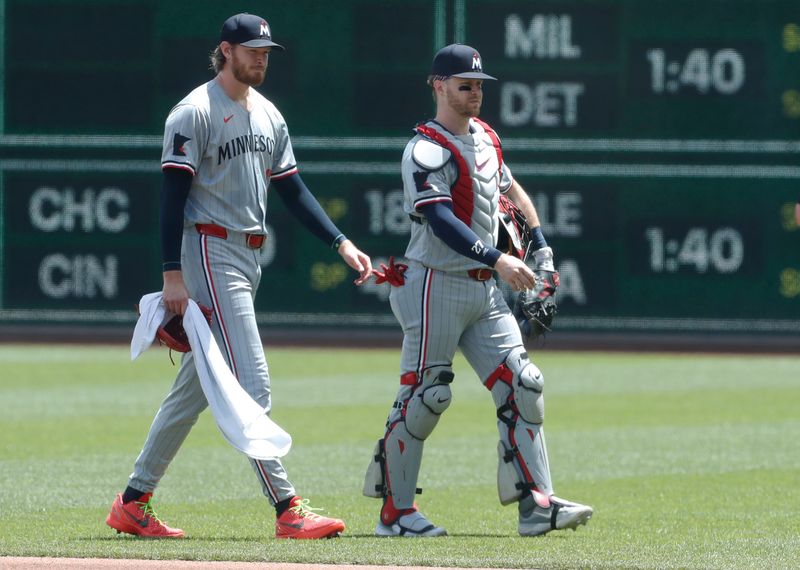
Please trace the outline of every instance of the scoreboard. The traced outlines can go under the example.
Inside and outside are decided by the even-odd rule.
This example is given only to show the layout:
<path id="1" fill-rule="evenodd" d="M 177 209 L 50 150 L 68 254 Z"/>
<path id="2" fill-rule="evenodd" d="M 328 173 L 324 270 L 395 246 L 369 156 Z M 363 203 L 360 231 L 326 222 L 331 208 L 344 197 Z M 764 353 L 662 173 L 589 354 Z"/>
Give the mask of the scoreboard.
<path id="1" fill-rule="evenodd" d="M 535 201 L 560 274 L 558 330 L 597 332 L 696 332 L 718 335 L 748 331 L 800 337 L 800 233 L 792 217 L 800 186 L 800 19 L 796 0 L 515 0 L 343 0 L 334 6 L 310 0 L 270 5 L 247 1 L 239 8 L 265 16 L 286 52 L 274 53 L 262 91 L 286 116 L 302 176 L 337 225 L 378 263 L 404 252 L 410 222 L 403 212 L 399 161 L 414 124 L 435 113 L 425 80 L 433 53 L 448 42 L 465 42 L 480 50 L 485 70 L 499 80 L 485 83 L 482 116 L 501 134 L 506 162 Z M 207 60 L 230 9 L 212 0 L 191 2 L 144 0 L 2 0 L 0 129 L 0 324 L 46 321 L 93 323 L 131 322 L 138 297 L 161 288 L 158 230 L 159 162 L 163 121 L 171 106 L 195 86 L 211 78 Z M 263 276 L 256 304 L 261 326 L 397 327 L 388 306 L 389 285 L 352 286 L 355 275 L 334 253 L 294 222 L 277 197 L 269 196 L 270 237 L 261 253 Z M 47 32 L 37 37 L 33 22 L 48 21 Z"/>

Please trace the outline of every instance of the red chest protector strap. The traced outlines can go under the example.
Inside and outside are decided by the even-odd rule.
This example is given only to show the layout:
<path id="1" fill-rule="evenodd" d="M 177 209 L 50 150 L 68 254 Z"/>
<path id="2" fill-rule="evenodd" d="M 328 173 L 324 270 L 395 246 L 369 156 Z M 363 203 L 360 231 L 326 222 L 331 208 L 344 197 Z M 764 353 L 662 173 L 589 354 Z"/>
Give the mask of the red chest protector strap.
<path id="1" fill-rule="evenodd" d="M 458 173 L 457 179 L 451 188 L 451 195 L 453 200 L 454 212 L 457 218 L 470 228 L 474 203 L 474 196 L 470 171 L 465 160 L 454 144 L 434 128 L 424 125 L 418 125 L 414 130 L 421 135 L 435 142 L 450 151 L 456 162 Z"/>

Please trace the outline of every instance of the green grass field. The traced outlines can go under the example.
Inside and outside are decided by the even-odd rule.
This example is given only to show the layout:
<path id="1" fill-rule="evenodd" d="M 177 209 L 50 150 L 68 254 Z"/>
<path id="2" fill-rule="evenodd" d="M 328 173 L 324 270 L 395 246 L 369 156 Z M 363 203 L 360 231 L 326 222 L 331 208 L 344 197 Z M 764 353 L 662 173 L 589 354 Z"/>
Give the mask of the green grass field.
<path id="1" fill-rule="evenodd" d="M 274 419 L 294 436 L 294 447 L 284 463 L 299 492 L 348 524 L 346 535 L 330 541 L 276 541 L 272 513 L 245 458 L 226 445 L 206 411 L 182 448 L 156 494 L 162 519 L 187 531 L 183 541 L 145 541 L 113 533 L 103 522 L 115 493 L 123 489 L 154 414 L 176 371 L 163 349 L 154 349 L 130 363 L 126 347 L 28 346 L 0 345 L 0 555 L 258 561 L 525 568 L 713 568 L 794 569 L 800 566 L 800 358 L 773 356 L 567 353 L 546 351 L 533 356 L 546 376 L 548 446 L 557 494 L 593 505 L 596 514 L 587 527 L 526 540 L 516 535 L 516 507 L 501 507 L 495 494 L 496 432 L 491 398 L 459 355 L 455 365 L 454 402 L 427 443 L 420 481 L 425 493 L 418 499 L 423 512 L 451 533 L 447 538 L 414 540 L 373 538 L 380 501 L 361 496 L 362 476 L 375 440 L 379 437 L 398 382 L 398 351 L 268 350 L 273 385 Z"/>

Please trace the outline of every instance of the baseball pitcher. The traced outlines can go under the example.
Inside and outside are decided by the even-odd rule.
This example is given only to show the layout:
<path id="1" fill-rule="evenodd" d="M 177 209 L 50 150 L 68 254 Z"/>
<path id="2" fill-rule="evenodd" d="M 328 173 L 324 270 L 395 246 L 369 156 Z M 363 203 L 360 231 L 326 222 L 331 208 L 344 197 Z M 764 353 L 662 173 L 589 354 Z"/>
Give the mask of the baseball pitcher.
<path id="1" fill-rule="evenodd" d="M 163 254 L 163 300 L 168 311 L 182 315 L 190 298 L 213 309 L 212 332 L 232 372 L 246 392 L 268 412 L 271 408 L 270 377 L 255 317 L 254 297 L 262 276 L 258 252 L 268 238 L 266 222 L 268 187 L 273 188 L 293 215 L 323 242 L 336 250 L 345 262 L 360 274 L 355 283 L 360 285 L 370 277 L 371 260 L 338 230 L 300 178 L 286 123 L 277 108 L 253 88 L 264 81 L 270 52 L 284 48 L 272 40 L 269 24 L 260 16 L 244 13 L 233 16 L 224 22 L 218 46 L 210 58 L 217 77 L 193 90 L 172 109 L 166 121 L 162 161 L 161 237 Z M 185 532 L 162 523 L 152 510 L 151 495 L 207 402 L 199 382 L 192 352 L 185 354 L 174 385 L 160 407 L 124 492 L 117 495 L 106 523 L 121 532 L 156 538 L 181 538 Z M 319 538 L 336 536 L 346 529 L 343 520 L 318 515 L 296 492 L 279 458 L 250 461 L 260 485 L 276 512 L 276 538 Z M 198 487 L 196 494 L 201 497 L 206 490 Z"/>

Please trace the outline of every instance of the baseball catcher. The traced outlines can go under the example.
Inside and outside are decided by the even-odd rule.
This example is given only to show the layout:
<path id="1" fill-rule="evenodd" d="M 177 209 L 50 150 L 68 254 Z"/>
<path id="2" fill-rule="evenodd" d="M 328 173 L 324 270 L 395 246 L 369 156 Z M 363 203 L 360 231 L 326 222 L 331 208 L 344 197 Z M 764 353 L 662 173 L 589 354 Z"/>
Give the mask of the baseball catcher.
<path id="1" fill-rule="evenodd" d="M 593 513 L 592 507 L 564 500 L 555 495 L 544 437 L 544 375 L 528 357 L 519 325 L 499 285 L 500 281 L 522 295 L 519 312 L 531 332 L 546 330 L 555 311 L 554 293 L 558 282 L 551 249 L 547 246 L 534 204 L 503 159 L 499 135 L 478 117 L 483 96 L 483 81 L 496 79 L 483 72 L 480 54 L 470 46 L 452 43 L 437 52 L 427 79 L 436 103 L 436 118 L 417 124 L 401 158 L 404 212 L 413 220 L 402 267 L 392 261 L 375 274 L 391 286 L 389 299 L 392 311 L 403 330 L 399 386 L 384 426 L 384 436 L 376 443 L 365 474 L 363 494 L 383 501 L 375 530 L 376 536 L 435 537 L 447 535 L 446 529 L 433 523 L 420 510 L 415 497 L 425 443 L 454 399 L 454 355 L 459 349 L 492 397 L 498 431 L 498 496 L 502 505 L 517 504 L 520 536 L 534 536 L 587 524 Z"/>

